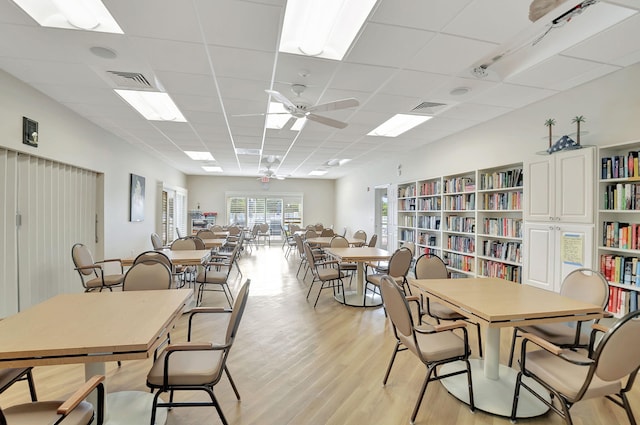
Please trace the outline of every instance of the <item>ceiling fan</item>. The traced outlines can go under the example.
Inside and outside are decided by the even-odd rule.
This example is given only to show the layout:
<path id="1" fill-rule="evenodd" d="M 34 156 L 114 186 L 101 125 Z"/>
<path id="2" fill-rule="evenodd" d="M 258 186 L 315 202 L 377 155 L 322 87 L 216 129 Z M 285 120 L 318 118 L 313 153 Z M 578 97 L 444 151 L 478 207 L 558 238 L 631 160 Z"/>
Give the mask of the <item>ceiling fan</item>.
<path id="1" fill-rule="evenodd" d="M 262 176 L 257 178 L 259 181 L 260 179 L 262 183 L 267 183 L 272 179 L 283 180 L 286 178 L 283 176 L 278 175 L 272 170 L 271 169 L 271 164 L 267 164 L 265 169 L 261 170 Z"/>
<path id="2" fill-rule="evenodd" d="M 283 127 L 289 129 L 295 123 L 297 119 L 304 118 L 332 127 L 340 129 L 345 128 L 348 124 L 344 122 L 316 114 L 315 112 L 324 112 L 349 108 L 359 106 L 359 101 L 354 98 L 348 98 L 320 104 L 316 105 L 311 105 L 307 102 L 301 99 L 301 95 L 305 90 L 307 86 L 300 84 L 293 84 L 291 90 L 296 94 L 296 98 L 291 100 L 279 92 L 274 90 L 265 90 L 273 99 L 283 105 L 285 112 L 268 112 L 266 115 L 276 115 L 289 114 L 292 116 Z M 248 114 L 251 115 L 264 115 L 266 114 Z"/>

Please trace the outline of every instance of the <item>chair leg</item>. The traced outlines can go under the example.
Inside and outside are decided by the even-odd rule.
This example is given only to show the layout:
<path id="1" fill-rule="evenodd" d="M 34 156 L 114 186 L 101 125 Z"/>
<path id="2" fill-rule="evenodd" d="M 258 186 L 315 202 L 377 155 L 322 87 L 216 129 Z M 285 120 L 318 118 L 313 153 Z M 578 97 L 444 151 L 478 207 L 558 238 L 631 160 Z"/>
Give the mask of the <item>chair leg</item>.
<path id="1" fill-rule="evenodd" d="M 414 423 L 426 390 L 428 383 L 430 379 L 431 375 L 435 369 L 435 365 L 427 368 L 427 376 L 426 376 L 421 389 L 415 406 L 409 423 L 413 424 Z"/>
<path id="2" fill-rule="evenodd" d="M 399 350 L 400 344 L 399 340 L 398 342 L 397 340 L 394 350 L 384 377 L 383 381 L 383 385 L 386 385 L 389 375 L 395 360 L 395 358 Z"/>
<path id="3" fill-rule="evenodd" d="M 513 328 L 512 340 L 511 342 L 510 353 L 508 362 L 508 366 L 511 367 L 513 363 L 514 354 L 515 350 L 515 346 L 517 334 L 517 328 Z"/>
<path id="4" fill-rule="evenodd" d="M 475 411 L 475 405 L 473 391 L 472 379 L 472 375 L 470 363 L 468 359 L 465 360 L 467 370 L 468 384 L 470 406 L 471 412 Z"/>
<path id="5" fill-rule="evenodd" d="M 225 365 L 224 369 L 230 383 L 238 401 L 242 400 L 241 399 L 240 395 L 236 387 L 235 383 L 232 378 L 230 373 L 226 365 Z"/>
<path id="6" fill-rule="evenodd" d="M 481 329 L 480 325 L 479 323 L 475 323 L 475 324 L 477 331 L 478 344 L 479 356 L 481 358 L 483 358 L 482 344 Z"/>
<path id="7" fill-rule="evenodd" d="M 38 402 L 37 397 L 35 385 L 33 378 L 32 371 L 30 368 L 26 374 L 26 378 L 28 383 L 30 395 L 33 402 Z"/>
<path id="8" fill-rule="evenodd" d="M 212 389 L 207 389 L 206 391 L 209 395 L 218 413 L 220 418 L 223 425 L 228 425 L 228 421 L 227 421 L 215 396 Z"/>

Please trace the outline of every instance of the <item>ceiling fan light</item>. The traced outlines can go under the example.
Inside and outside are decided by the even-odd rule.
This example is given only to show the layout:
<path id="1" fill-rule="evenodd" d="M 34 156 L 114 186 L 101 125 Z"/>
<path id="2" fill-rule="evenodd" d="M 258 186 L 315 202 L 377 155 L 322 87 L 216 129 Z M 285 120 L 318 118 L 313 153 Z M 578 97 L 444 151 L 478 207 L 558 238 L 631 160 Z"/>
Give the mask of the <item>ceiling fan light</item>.
<path id="1" fill-rule="evenodd" d="M 367 134 L 368 135 L 373 136 L 396 137 L 401 134 L 425 122 L 434 117 L 430 116 L 405 114 L 397 114 L 392 117 Z"/>
<path id="2" fill-rule="evenodd" d="M 289 0 L 287 3 L 279 50 L 283 52 L 313 56 L 336 60 L 341 60 L 352 43 L 377 0 Z"/>

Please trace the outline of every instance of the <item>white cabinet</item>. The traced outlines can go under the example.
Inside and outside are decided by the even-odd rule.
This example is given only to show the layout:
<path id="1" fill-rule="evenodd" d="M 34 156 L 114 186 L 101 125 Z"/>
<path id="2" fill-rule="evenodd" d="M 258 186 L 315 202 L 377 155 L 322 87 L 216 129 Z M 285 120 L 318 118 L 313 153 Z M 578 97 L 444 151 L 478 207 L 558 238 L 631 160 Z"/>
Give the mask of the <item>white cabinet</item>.
<path id="1" fill-rule="evenodd" d="M 525 164 L 524 196 L 525 200 L 524 217 L 526 221 L 555 221 L 575 223 L 593 223 L 594 187 L 594 147 L 581 149 L 541 156 Z"/>
<path id="2" fill-rule="evenodd" d="M 561 283 L 565 276 L 573 270 L 582 267 L 593 268 L 593 225 L 550 222 L 527 222 L 524 227 L 525 259 L 523 267 L 523 282 L 544 289 L 559 292 Z"/>
<path id="3" fill-rule="evenodd" d="M 524 212 L 525 222 L 524 242 L 523 283 L 558 292 L 563 279 L 572 270 L 581 267 L 593 268 L 594 260 L 594 183 L 595 157 L 594 148 L 589 147 L 541 156 L 525 164 L 524 194 L 525 204 Z"/>

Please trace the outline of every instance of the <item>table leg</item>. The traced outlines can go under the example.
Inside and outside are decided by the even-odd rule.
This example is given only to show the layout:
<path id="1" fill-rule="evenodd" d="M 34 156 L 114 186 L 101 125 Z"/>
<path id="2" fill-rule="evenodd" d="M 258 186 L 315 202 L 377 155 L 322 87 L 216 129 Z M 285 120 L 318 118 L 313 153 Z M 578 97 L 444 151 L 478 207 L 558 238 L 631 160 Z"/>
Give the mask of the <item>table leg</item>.
<path id="1" fill-rule="evenodd" d="M 488 379 L 496 380 L 499 379 L 499 374 L 500 340 L 500 328 L 493 328 L 491 327 L 486 329 L 485 341 L 484 376 Z"/>

